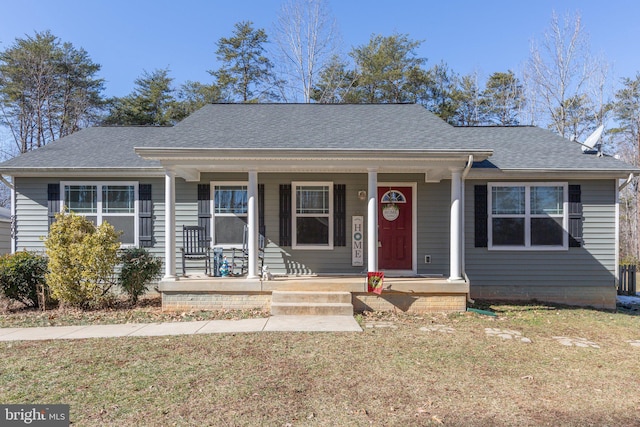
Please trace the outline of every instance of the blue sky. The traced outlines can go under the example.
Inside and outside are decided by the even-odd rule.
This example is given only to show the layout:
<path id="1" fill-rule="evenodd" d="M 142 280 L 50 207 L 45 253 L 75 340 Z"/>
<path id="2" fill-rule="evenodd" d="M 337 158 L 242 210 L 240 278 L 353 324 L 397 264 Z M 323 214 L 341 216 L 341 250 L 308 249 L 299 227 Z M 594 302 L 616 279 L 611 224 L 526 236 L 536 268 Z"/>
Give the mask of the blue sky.
<path id="1" fill-rule="evenodd" d="M 329 5 L 337 21 L 346 54 L 353 46 L 365 45 L 373 34 L 389 35 L 395 32 L 408 35 L 411 39 L 424 41 L 418 54 L 428 60 L 427 67 L 444 60 L 459 75 L 477 71 L 482 78 L 496 71 L 514 70 L 518 73 L 528 56 L 531 39 L 540 39 L 549 25 L 553 9 L 558 15 L 579 12 L 591 41 L 592 52 L 603 55 L 612 65 L 612 83 L 622 77 L 634 77 L 640 70 L 640 54 L 638 46 L 640 39 L 640 3 L 636 0 L 581 1 L 565 0 L 460 1 L 404 0 L 381 1 L 365 0 L 329 0 Z M 122 96 L 131 92 L 134 80 L 144 72 L 169 67 L 177 85 L 189 80 L 208 82 L 212 80 L 207 71 L 219 67 L 215 57 L 216 41 L 232 34 L 234 23 L 246 20 L 253 21 L 256 28 L 263 28 L 271 34 L 282 0 L 214 0 L 206 1 L 184 0 L 76 0 L 5 0 L 0 8 L 0 50 L 10 46 L 16 38 L 39 31 L 49 30 L 61 39 L 85 49 L 93 60 L 103 66 L 99 76 L 106 80 L 105 95 Z"/>

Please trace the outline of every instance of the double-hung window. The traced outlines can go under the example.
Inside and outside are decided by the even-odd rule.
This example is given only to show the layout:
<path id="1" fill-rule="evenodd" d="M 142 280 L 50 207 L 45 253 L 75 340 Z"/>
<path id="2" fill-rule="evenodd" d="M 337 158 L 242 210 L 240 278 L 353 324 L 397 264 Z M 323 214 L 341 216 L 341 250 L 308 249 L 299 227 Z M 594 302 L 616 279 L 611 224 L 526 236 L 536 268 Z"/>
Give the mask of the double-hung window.
<path id="1" fill-rule="evenodd" d="M 490 183 L 488 187 L 489 193 L 489 222 L 488 226 L 489 234 L 489 248 L 496 249 L 534 249 L 545 250 L 568 249 L 568 217 L 567 213 L 568 199 L 568 188 L 567 183 Z"/>
<path id="2" fill-rule="evenodd" d="M 247 182 L 216 182 L 212 184 L 213 192 L 213 241 L 215 245 L 223 246 L 240 246 L 243 242 L 243 237 L 244 229 L 247 223 L 248 207 Z"/>
<path id="3" fill-rule="evenodd" d="M 115 230 L 122 232 L 120 240 L 123 246 L 138 246 L 138 225 L 137 216 L 138 185 L 134 182 L 103 182 L 99 183 L 85 182 L 62 182 L 61 186 L 64 210 L 84 216 L 98 226 L 106 221 L 113 226 Z"/>
<path id="4" fill-rule="evenodd" d="M 292 247 L 299 249 L 333 249 L 333 182 L 292 182 L 292 188 L 293 220 Z"/>

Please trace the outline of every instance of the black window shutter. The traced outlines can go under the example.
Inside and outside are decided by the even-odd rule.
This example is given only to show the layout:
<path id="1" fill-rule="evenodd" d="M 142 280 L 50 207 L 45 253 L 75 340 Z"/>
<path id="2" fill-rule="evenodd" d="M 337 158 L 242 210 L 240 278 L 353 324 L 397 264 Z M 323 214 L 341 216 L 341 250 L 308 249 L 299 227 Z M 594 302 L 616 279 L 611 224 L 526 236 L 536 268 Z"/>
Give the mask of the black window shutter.
<path id="1" fill-rule="evenodd" d="M 264 195 L 265 189 L 264 184 L 258 184 L 258 204 L 259 226 L 259 234 L 266 237 L 266 230 L 264 213 L 265 209 L 265 200 Z"/>
<path id="2" fill-rule="evenodd" d="M 475 226 L 475 247 L 483 248 L 488 246 L 488 203 L 487 199 L 488 195 L 488 190 L 486 185 L 476 185 L 475 188 L 474 198 L 475 210 L 474 214 L 475 220 L 474 222 Z"/>
<path id="3" fill-rule="evenodd" d="M 139 184 L 138 192 L 139 202 L 139 247 L 153 247 L 153 216 L 152 193 L 152 188 L 151 184 Z"/>
<path id="4" fill-rule="evenodd" d="M 198 226 L 205 227 L 205 236 L 211 237 L 211 193 L 210 184 L 198 184 L 198 192 L 197 196 L 198 204 Z"/>
<path id="5" fill-rule="evenodd" d="M 334 230 L 334 246 L 346 246 L 346 185 L 342 184 L 336 184 L 334 187 Z"/>
<path id="6" fill-rule="evenodd" d="M 60 212 L 60 183 L 54 184 L 48 184 L 48 192 L 47 196 L 48 204 L 48 228 L 55 222 L 55 215 Z"/>
<path id="7" fill-rule="evenodd" d="M 279 246 L 291 246 L 292 238 L 292 216 L 291 205 L 292 201 L 291 184 L 280 184 L 279 201 Z"/>
<path id="8" fill-rule="evenodd" d="M 568 187 L 569 195 L 568 193 L 569 211 L 569 247 L 581 247 L 583 244 L 583 208 L 581 200 L 581 185 L 569 185 Z"/>

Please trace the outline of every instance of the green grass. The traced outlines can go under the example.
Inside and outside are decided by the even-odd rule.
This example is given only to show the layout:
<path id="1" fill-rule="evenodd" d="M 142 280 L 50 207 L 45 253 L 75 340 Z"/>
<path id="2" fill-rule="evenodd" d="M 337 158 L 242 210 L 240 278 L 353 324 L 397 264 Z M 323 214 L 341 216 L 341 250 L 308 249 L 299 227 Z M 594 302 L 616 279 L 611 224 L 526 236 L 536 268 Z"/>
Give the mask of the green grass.
<path id="1" fill-rule="evenodd" d="M 70 403 L 73 425 L 88 425 L 341 426 L 422 426 L 426 425 L 503 426 L 567 426 L 638 425 L 640 405 L 640 347 L 633 347 L 626 340 L 640 340 L 640 317 L 622 313 L 539 305 L 489 304 L 486 308 L 498 312 L 496 317 L 468 313 L 449 315 L 423 315 L 364 314 L 358 317 L 365 330 L 361 333 L 264 333 L 0 343 L 0 401 L 4 403 Z M 517 330 L 533 341 L 528 344 L 486 335 L 485 328 Z M 559 344 L 552 336 L 583 337 L 600 345 L 600 349 L 569 347 Z M 454 328 L 453 334 L 419 329 L 438 325 Z"/>

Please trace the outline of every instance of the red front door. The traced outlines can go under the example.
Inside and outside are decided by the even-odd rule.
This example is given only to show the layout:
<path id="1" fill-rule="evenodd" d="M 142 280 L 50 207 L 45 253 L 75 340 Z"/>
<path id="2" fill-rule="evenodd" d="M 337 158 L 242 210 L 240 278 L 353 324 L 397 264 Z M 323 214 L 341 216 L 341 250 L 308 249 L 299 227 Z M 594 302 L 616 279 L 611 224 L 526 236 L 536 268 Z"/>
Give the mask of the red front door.
<path id="1" fill-rule="evenodd" d="M 413 236 L 412 223 L 412 187 L 378 187 L 378 267 L 382 270 L 412 270 L 412 240 Z"/>

